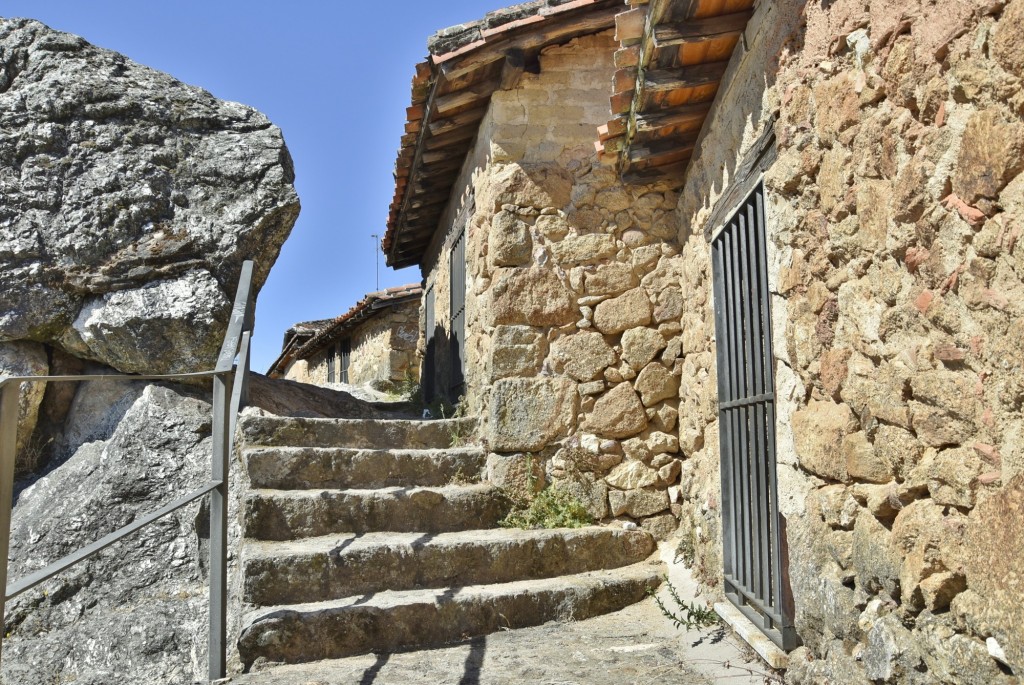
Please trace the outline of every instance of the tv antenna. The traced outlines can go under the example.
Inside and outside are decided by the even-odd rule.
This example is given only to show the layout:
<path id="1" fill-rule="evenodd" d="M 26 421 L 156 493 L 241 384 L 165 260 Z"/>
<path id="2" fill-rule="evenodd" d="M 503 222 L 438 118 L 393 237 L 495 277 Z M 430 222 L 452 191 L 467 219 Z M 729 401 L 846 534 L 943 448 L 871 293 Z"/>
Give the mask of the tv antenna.
<path id="1" fill-rule="evenodd" d="M 371 234 L 371 238 L 374 240 L 375 266 L 375 290 L 379 292 L 379 263 L 380 241 L 380 234 Z"/>

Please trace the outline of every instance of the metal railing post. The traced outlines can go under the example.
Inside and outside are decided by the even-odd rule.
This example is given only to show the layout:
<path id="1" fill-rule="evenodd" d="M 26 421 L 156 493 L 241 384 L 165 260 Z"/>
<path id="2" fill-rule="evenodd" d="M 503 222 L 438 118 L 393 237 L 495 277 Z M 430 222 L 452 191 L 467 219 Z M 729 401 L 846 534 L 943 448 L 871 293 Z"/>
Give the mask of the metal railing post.
<path id="1" fill-rule="evenodd" d="M 211 480 L 221 484 L 210 493 L 210 591 L 208 677 L 212 681 L 226 676 L 227 616 L 227 558 L 228 492 L 228 463 L 231 438 L 230 395 L 233 373 L 227 372 L 215 377 L 213 383 L 213 451 L 211 463 Z"/>
<path id="2" fill-rule="evenodd" d="M 16 382 L 3 383 L 4 379 L 0 377 L 2 388 L 0 396 L 0 635 L 4 633 L 6 602 L 6 595 L 13 489 L 18 421 L 20 383 Z"/>

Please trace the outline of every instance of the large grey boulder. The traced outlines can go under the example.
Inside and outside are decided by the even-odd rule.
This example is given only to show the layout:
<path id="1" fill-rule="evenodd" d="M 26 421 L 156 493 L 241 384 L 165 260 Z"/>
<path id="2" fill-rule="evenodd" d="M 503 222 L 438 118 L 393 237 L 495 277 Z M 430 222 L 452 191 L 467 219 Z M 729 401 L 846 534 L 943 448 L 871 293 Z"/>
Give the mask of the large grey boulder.
<path id="1" fill-rule="evenodd" d="M 28 340 L 58 346 L 78 357 L 98 361 L 122 371 L 173 372 L 211 365 L 222 337 L 241 264 L 246 259 L 256 260 L 255 288 L 260 288 L 299 212 L 292 164 L 280 130 L 258 111 L 237 103 L 220 101 L 207 92 L 31 20 L 0 18 L 0 341 Z"/>
<path id="2" fill-rule="evenodd" d="M 205 668 L 207 598 L 205 527 L 198 502 L 180 510 L 8 603 L 2 666 L 5 683 L 107 682 L 190 683 L 202 676 Z M 81 384 L 71 417 L 73 425 L 95 428 L 73 433 L 66 444 L 71 456 L 19 492 L 12 517 L 10 580 L 16 580 L 159 507 L 205 482 L 209 473 L 211 419 L 210 404 L 184 391 L 139 383 Z"/>

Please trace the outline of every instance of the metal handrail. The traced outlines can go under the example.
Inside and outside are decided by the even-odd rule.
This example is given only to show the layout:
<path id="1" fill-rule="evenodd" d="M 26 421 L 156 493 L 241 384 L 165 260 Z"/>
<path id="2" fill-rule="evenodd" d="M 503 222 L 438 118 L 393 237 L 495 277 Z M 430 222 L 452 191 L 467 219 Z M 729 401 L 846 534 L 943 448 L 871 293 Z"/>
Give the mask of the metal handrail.
<path id="1" fill-rule="evenodd" d="M 238 413 L 248 400 L 249 351 L 254 318 L 252 295 L 253 262 L 248 260 L 243 263 L 228 327 L 213 370 L 168 374 L 109 374 L 30 376 L 0 376 L 0 586 L 4 591 L 0 598 L 0 627 L 4 620 L 7 601 L 166 515 L 206 495 L 210 494 L 210 607 L 208 676 L 211 681 L 225 677 L 227 640 L 227 568 L 228 458 L 232 451 L 235 425 Z M 210 480 L 206 484 L 92 543 L 9 585 L 7 581 L 20 385 L 30 382 L 132 380 L 179 380 L 196 378 L 213 378 L 213 439 Z"/>

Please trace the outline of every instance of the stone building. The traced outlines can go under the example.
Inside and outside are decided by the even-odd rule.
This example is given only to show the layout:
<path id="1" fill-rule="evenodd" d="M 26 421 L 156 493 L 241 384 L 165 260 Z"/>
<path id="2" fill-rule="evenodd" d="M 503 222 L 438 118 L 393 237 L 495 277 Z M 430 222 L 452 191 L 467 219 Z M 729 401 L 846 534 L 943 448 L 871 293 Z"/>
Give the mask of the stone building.
<path id="1" fill-rule="evenodd" d="M 437 34 L 416 74 L 384 249 L 392 266 L 420 265 L 424 278 L 421 320 L 424 386 L 433 396 L 462 397 L 468 413 L 480 416 L 492 480 L 513 479 L 539 463 L 547 477 L 577 493 L 599 518 L 632 520 L 661 537 L 680 529 L 682 552 L 709 595 L 726 596 L 789 654 L 791 682 L 1013 682 L 1024 673 L 1024 370 L 1024 249 L 1020 244 L 1024 206 L 1024 0 L 770 2 L 691 0 L 546 1 L 512 7 Z"/>
<path id="2" fill-rule="evenodd" d="M 417 380 L 419 376 L 419 363 L 416 350 L 419 333 L 419 302 L 422 291 L 418 284 L 395 287 L 368 294 L 346 313 L 334 319 L 297 323 L 286 331 L 281 353 L 268 370 L 268 376 L 318 385 L 341 383 L 357 385 L 372 383 L 381 387 L 394 387 L 394 383 Z"/>

